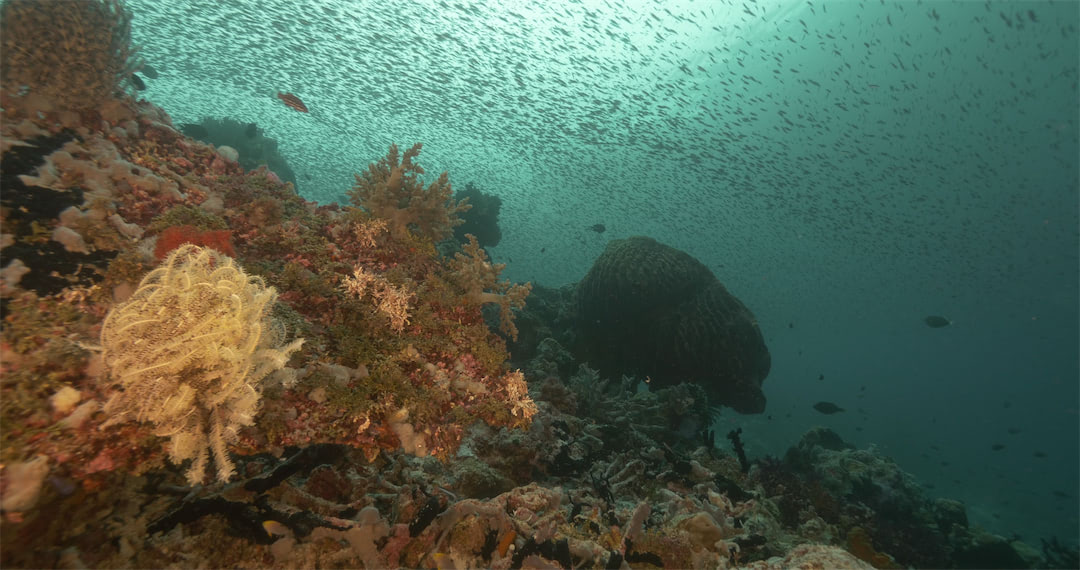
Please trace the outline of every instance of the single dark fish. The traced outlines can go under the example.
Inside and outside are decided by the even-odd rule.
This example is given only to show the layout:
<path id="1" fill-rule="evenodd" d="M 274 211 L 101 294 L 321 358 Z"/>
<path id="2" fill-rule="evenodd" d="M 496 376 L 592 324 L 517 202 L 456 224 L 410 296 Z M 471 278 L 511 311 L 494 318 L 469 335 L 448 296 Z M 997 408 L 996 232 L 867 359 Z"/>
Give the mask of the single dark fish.
<path id="1" fill-rule="evenodd" d="M 249 123 L 245 130 L 245 134 L 247 138 L 254 138 L 257 134 L 257 126 L 255 122 Z"/>
<path id="2" fill-rule="evenodd" d="M 139 70 L 142 74 L 151 79 L 156 79 L 158 76 L 158 72 L 153 67 L 148 64 L 143 64 L 140 70 Z"/>
<path id="3" fill-rule="evenodd" d="M 829 415 L 845 411 L 844 409 L 831 402 L 826 402 L 822 401 L 813 405 L 814 409 L 823 414 Z"/>
<path id="4" fill-rule="evenodd" d="M 938 316 L 926 316 L 924 321 L 929 327 L 934 328 L 940 328 L 948 326 L 952 324 L 952 321 L 944 317 Z"/>
<path id="5" fill-rule="evenodd" d="M 588 229 L 597 233 L 602 233 L 606 231 L 606 228 L 604 224 L 602 224 L 598 223 L 588 227 L 587 229 Z"/>
<path id="6" fill-rule="evenodd" d="M 131 81 L 134 86 L 136 90 L 141 91 L 145 90 L 147 86 L 143 80 L 137 75 L 133 73 L 130 77 Z"/>
<path id="7" fill-rule="evenodd" d="M 206 128 L 199 124 L 185 123 L 180 125 L 180 131 L 186 135 L 198 139 L 205 139 L 209 134 Z"/>
<path id="8" fill-rule="evenodd" d="M 996 443 L 991 446 L 992 451 L 999 451 L 1005 448 L 1006 446 L 1000 443 Z"/>

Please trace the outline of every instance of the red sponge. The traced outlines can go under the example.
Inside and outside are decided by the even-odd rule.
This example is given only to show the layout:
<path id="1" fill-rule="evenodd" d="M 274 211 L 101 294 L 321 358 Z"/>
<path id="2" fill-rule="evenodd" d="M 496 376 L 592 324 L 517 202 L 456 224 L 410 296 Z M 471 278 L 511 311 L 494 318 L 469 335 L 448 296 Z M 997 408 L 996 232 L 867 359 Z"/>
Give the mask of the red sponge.
<path id="1" fill-rule="evenodd" d="M 154 253 L 158 260 L 164 260 L 172 250 L 186 243 L 212 248 L 231 257 L 236 256 L 231 240 L 232 230 L 202 230 L 192 225 L 169 226 L 159 235 Z"/>

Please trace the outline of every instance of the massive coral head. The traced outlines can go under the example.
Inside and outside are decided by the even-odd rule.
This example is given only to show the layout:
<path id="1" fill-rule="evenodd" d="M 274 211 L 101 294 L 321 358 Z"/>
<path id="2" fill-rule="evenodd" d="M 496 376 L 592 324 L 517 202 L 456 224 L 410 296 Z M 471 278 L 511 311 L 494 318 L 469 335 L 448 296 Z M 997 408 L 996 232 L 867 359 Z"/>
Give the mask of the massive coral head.
<path id="1" fill-rule="evenodd" d="M 418 142 L 400 157 L 397 146 L 392 143 L 386 157 L 369 165 L 367 170 L 355 176 L 357 182 L 349 193 L 350 201 L 378 218 L 387 219 L 394 237 L 405 238 L 410 229 L 436 242 L 451 236 L 454 228 L 464 222 L 457 216 L 471 207 L 466 200 L 455 201 L 447 173 L 443 173 L 425 188 L 420 177 L 425 170 L 414 162 L 423 145 Z"/>

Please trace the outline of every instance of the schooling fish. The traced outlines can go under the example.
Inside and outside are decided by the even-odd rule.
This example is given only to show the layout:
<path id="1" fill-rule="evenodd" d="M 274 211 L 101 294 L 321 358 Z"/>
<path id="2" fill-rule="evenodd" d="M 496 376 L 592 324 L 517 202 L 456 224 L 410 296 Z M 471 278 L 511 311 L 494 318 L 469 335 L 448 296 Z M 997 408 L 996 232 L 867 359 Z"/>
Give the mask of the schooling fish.
<path id="1" fill-rule="evenodd" d="M 602 224 L 598 223 L 588 227 L 587 229 L 591 230 L 597 233 L 602 233 L 606 231 L 606 228 L 604 224 Z"/>
<path id="2" fill-rule="evenodd" d="M 288 106 L 300 112 L 308 113 L 309 111 L 305 104 L 296 96 L 290 93 L 282 93 L 279 91 L 276 96 L 283 101 Z"/>
<path id="3" fill-rule="evenodd" d="M 819 412 L 824 414 L 829 415 L 845 411 L 844 409 L 831 402 L 826 402 L 822 401 L 813 405 L 813 408 Z"/>
<path id="4" fill-rule="evenodd" d="M 934 315 L 925 317 L 924 321 L 929 327 L 934 328 L 940 328 L 952 325 L 952 321 L 944 317 L 940 316 L 932 316 Z"/>

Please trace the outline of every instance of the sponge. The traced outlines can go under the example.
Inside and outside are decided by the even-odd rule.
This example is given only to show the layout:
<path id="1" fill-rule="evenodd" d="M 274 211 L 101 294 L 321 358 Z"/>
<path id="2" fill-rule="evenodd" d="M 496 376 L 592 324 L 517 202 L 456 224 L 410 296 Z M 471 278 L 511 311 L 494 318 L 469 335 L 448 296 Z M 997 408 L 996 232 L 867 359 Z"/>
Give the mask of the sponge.
<path id="1" fill-rule="evenodd" d="M 169 457 L 176 463 L 194 459 L 186 475 L 192 485 L 203 482 L 211 450 L 219 479 L 226 482 L 235 471 L 227 453 L 227 445 L 236 440 L 240 428 L 252 424 L 259 405 L 262 381 L 272 372 L 284 367 L 290 355 L 301 347 L 303 338 L 282 346 L 283 330 L 268 314 L 278 294 L 258 277 L 248 276 L 230 257 L 209 248 L 186 244 L 173 251 L 158 268 L 146 275 L 131 298 L 109 310 L 100 334 L 108 380 L 119 390 L 108 400 L 103 411 L 110 417 L 102 427 L 130 420 L 154 423 L 154 434 L 171 438 Z"/>

